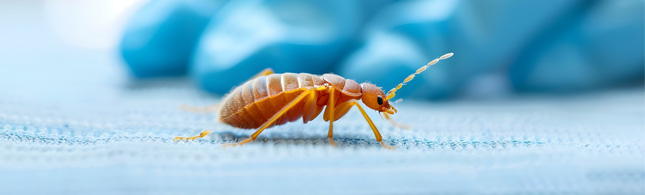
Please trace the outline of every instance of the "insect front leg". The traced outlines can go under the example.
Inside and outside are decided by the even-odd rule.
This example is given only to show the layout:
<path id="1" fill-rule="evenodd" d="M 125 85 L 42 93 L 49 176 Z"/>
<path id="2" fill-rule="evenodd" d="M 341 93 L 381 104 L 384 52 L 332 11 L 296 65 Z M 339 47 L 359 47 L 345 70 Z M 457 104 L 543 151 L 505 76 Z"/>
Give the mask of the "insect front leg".
<path id="1" fill-rule="evenodd" d="M 367 115 L 358 102 L 354 101 L 349 101 L 347 102 L 342 103 L 335 107 L 335 111 L 334 115 L 338 118 L 342 117 L 343 116 L 350 110 L 352 106 L 357 106 L 361 112 L 372 129 L 375 135 L 377 141 L 380 142 L 383 147 L 388 149 L 392 149 L 395 148 L 386 144 L 382 141 L 382 138 L 380 133 L 373 123 L 372 121 Z"/>
<path id="2" fill-rule="evenodd" d="M 389 149 L 393 149 L 395 148 L 386 144 L 382 141 L 382 137 L 380 133 L 372 121 L 362 107 L 357 102 L 353 101 L 349 103 L 353 105 L 355 105 L 359 109 L 366 120 L 372 129 L 374 134 L 377 141 L 380 142 L 383 147 Z"/>

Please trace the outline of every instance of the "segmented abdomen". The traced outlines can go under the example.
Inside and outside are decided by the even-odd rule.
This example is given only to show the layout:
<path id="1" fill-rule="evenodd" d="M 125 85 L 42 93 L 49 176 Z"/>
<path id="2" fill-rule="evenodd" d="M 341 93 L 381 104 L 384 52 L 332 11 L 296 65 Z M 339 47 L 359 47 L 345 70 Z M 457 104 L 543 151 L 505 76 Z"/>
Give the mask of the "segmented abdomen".
<path id="1" fill-rule="evenodd" d="M 304 73 L 297 74 L 291 73 L 285 73 L 283 74 L 273 74 L 252 79 L 239 86 L 224 98 L 223 103 L 219 115 L 220 121 L 235 127 L 249 129 L 258 128 L 299 95 L 310 89 L 322 86 L 334 86 L 337 90 L 337 104 L 352 99 L 358 99 L 361 95 L 361 88 L 359 84 L 352 80 L 343 78 L 337 75 L 331 74 L 326 74 L 321 76 Z M 278 125 L 297 120 L 302 117 L 303 111 L 304 101 L 298 103 L 283 116 L 278 119 L 272 126 Z M 325 91 L 316 94 L 316 106 L 310 119 L 303 119 L 305 123 L 316 117 L 327 103 L 328 93 Z"/>
<path id="2" fill-rule="evenodd" d="M 241 128 L 258 128 L 282 108 L 307 89 L 323 83 L 322 79 L 319 76 L 305 73 L 298 74 L 290 73 L 273 74 L 252 79 L 239 86 L 224 98 L 222 107 L 219 114 L 220 121 L 230 125 Z M 275 125 L 277 125 L 296 120 L 302 116 L 302 112 L 297 112 L 302 107 L 302 103 L 289 111 L 286 116 L 278 120 Z"/>

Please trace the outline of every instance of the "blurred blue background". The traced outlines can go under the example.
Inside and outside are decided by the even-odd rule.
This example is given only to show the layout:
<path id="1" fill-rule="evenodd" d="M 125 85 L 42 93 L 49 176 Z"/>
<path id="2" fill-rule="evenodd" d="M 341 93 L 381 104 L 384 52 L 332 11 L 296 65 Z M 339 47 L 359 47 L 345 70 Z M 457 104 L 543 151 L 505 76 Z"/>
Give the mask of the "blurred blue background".
<path id="1" fill-rule="evenodd" d="M 322 0 L 318 1 L 82 0 L 27 0 L 23 1 L 0 1 L 0 166 L 0 194 L 540 194 L 645 194 L 645 95 L 643 85 L 643 0 L 590 0 L 514 1 L 494 0 L 450 1 Z M 449 51 L 456 55 L 429 69 L 396 94 L 410 99 L 397 104 L 396 120 L 411 126 L 410 130 L 399 129 L 379 118 L 378 112 L 368 112 L 387 143 L 398 148 L 392 151 L 381 148 L 359 111 L 352 110 L 334 125 L 336 148 L 327 143 L 328 124 L 319 118 L 306 124 L 293 122 L 264 131 L 257 142 L 234 148 L 221 148 L 221 144 L 246 139 L 251 133 L 215 121 L 217 113 L 199 114 L 181 111 L 179 105 L 211 105 L 220 101 L 223 94 L 268 66 L 279 72 L 335 73 L 359 82 L 370 81 L 388 90 L 423 64 Z M 192 142 L 174 142 L 174 136 L 194 136 L 207 128 L 213 134 Z"/>
<path id="2" fill-rule="evenodd" d="M 388 90 L 425 63 L 445 53 L 454 52 L 456 56 L 424 73 L 398 93 L 401 97 L 410 96 L 423 99 L 442 99 L 460 97 L 486 98 L 507 96 L 513 93 L 574 93 L 600 89 L 642 86 L 644 75 L 644 2 L 640 0 L 569 0 L 553 1 L 531 0 L 522 1 L 508 0 L 467 1 L 457 0 L 380 0 L 376 1 L 316 0 L 248 0 L 244 1 L 206 0 L 193 0 L 187 1 L 166 0 L 148 2 L 130 18 L 119 47 L 132 75 L 142 78 L 189 75 L 200 88 L 218 94 L 223 94 L 268 66 L 278 72 L 305 72 L 319 74 L 332 72 L 359 82 L 370 81 Z"/>

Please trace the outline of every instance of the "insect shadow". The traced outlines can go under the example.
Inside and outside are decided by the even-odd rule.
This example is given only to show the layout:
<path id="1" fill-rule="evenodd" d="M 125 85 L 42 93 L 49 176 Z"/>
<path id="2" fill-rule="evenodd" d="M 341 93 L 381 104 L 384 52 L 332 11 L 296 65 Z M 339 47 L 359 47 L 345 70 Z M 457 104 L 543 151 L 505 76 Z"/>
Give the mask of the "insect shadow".
<path id="1" fill-rule="evenodd" d="M 270 137 L 259 137 L 255 143 L 262 144 L 287 145 L 323 145 L 330 146 L 327 136 L 314 136 L 302 135 L 292 136 L 270 135 Z M 366 138 L 359 138 L 360 136 L 347 135 L 347 137 L 343 136 L 334 136 L 334 142 L 336 142 L 340 148 L 347 147 L 363 147 L 380 146 L 381 144 L 377 141 Z M 213 132 L 209 140 L 213 143 L 217 144 L 230 143 L 235 143 L 241 140 L 248 138 L 248 135 L 240 134 L 233 133 L 232 131 L 223 131 L 221 132 Z"/>
<path id="2" fill-rule="evenodd" d="M 509 148 L 526 147 L 540 147 L 549 144 L 542 141 L 512 140 L 499 140 L 483 141 L 461 140 L 438 140 L 402 139 L 389 140 L 389 144 L 396 145 L 397 148 L 436 149 L 462 151 L 483 149 L 488 150 L 504 150 Z M 294 136 L 269 135 L 269 137 L 261 137 L 256 140 L 256 144 L 291 145 L 299 145 L 330 146 L 327 137 L 323 136 L 298 135 Z M 381 143 L 359 135 L 346 135 L 344 136 L 335 136 L 334 140 L 337 144 L 338 148 L 362 147 L 379 147 Z M 212 137 L 207 139 L 213 144 L 234 143 L 249 136 L 241 134 L 236 134 L 230 131 L 214 132 Z"/>

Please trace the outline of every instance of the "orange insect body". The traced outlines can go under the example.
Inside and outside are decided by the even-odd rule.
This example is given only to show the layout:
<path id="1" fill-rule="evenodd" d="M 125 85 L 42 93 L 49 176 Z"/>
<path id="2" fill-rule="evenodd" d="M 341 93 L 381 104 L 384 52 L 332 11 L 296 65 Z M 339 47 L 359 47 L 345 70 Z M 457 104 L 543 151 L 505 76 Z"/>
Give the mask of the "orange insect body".
<path id="1" fill-rule="evenodd" d="M 302 118 L 304 124 L 316 118 L 328 103 L 330 95 L 329 88 L 333 86 L 338 97 L 335 106 L 348 101 L 361 99 L 362 95 L 362 87 L 356 81 L 349 79 L 345 79 L 337 75 L 331 74 L 325 74 L 321 76 L 304 73 L 297 74 L 291 73 L 285 73 L 283 74 L 273 74 L 265 76 L 261 76 L 250 80 L 235 89 L 229 94 L 225 98 L 219 114 L 219 118 L 222 122 L 238 128 L 253 129 L 258 128 L 265 123 L 281 109 L 300 95 L 308 90 L 325 89 L 316 91 L 312 98 L 299 102 L 284 115 L 279 118 L 276 122 L 269 127 L 294 121 Z M 335 121 L 342 117 L 337 115 Z M 324 119 L 328 122 L 328 117 Z"/>
<path id="2" fill-rule="evenodd" d="M 383 141 L 379 132 L 365 111 L 356 100 L 361 100 L 368 107 L 381 113 L 384 117 L 395 125 L 403 126 L 391 120 L 388 114 L 395 114 L 396 110 L 388 101 L 395 96 L 396 91 L 419 74 L 439 61 L 451 57 L 453 53 L 448 53 L 430 62 L 417 70 L 398 85 L 386 94 L 378 87 L 369 83 L 359 84 L 353 80 L 344 78 L 334 74 L 315 75 L 304 73 L 297 74 L 293 73 L 275 74 L 269 69 L 264 71 L 235 89 L 225 97 L 219 112 L 219 121 L 238 128 L 253 129 L 259 128 L 251 137 L 233 145 L 241 145 L 256 139 L 263 130 L 270 127 L 295 121 L 301 118 L 306 123 L 316 118 L 324 110 L 323 119 L 330 122 L 328 136 L 330 142 L 333 146 L 333 122 L 344 116 L 352 106 L 356 106 L 361 112 L 373 131 L 378 142 L 385 147 L 389 148 Z M 193 139 L 206 136 L 209 131 L 204 131 L 199 136 L 189 137 L 178 137 L 174 140 Z"/>

